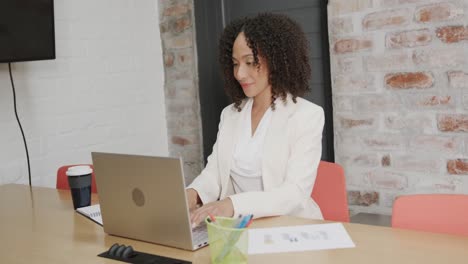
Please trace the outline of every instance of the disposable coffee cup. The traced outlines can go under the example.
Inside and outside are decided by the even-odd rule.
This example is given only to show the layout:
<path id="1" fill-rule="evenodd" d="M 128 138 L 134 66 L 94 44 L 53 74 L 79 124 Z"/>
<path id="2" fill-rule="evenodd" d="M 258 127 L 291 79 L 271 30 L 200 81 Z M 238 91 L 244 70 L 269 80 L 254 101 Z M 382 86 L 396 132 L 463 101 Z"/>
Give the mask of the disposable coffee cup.
<path id="1" fill-rule="evenodd" d="M 77 166 L 69 167 L 66 173 L 72 196 L 73 204 L 75 209 L 86 206 L 90 206 L 91 202 L 91 187 L 92 173 L 93 171 L 91 167 L 86 165 Z"/>

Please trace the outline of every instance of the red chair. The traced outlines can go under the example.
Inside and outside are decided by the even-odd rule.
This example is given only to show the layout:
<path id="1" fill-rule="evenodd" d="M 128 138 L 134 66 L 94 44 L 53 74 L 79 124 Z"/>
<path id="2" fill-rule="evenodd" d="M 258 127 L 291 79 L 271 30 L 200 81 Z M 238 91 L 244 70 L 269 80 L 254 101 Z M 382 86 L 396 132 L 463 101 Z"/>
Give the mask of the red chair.
<path id="1" fill-rule="evenodd" d="M 75 165 L 66 165 L 59 168 L 57 172 L 56 187 L 56 189 L 69 190 L 69 186 L 67 177 L 66 172 L 69 167 L 81 165 L 86 165 L 90 166 L 93 170 L 92 177 L 92 184 L 91 189 L 92 193 L 97 193 L 94 170 L 93 165 L 89 164 L 77 164 Z"/>
<path id="2" fill-rule="evenodd" d="M 399 196 L 395 201 L 393 205 L 392 222 L 392 227 L 440 233 L 468 236 L 468 195 L 446 194 L 420 194 L 418 195 L 407 195 Z"/>
<path id="3" fill-rule="evenodd" d="M 339 164 L 321 161 L 318 167 L 317 176 L 311 196 L 319 206 L 325 220 L 344 222 L 350 222 L 347 198 L 346 186 L 344 172 L 343 168 Z"/>

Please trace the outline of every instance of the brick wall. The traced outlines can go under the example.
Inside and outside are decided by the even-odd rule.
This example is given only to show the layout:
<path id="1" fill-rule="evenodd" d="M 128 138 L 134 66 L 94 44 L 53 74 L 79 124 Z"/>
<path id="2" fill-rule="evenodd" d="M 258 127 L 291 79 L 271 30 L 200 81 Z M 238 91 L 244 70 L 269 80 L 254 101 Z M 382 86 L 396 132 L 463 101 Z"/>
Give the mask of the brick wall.
<path id="1" fill-rule="evenodd" d="M 350 208 L 355 212 L 372 212 L 390 214 L 393 201 L 399 194 L 418 193 L 468 193 L 468 11 L 468 1 L 460 0 L 447 1 L 409 0 L 331 0 L 328 7 L 333 90 L 336 162 L 343 165 L 346 173 Z"/>
<path id="2" fill-rule="evenodd" d="M 63 164 L 86 163 L 91 162 L 90 151 L 101 151 L 161 155 L 168 155 L 163 84 L 163 62 L 160 35 L 158 24 L 158 9 L 157 2 L 153 0 L 123 1 L 89 1 L 55 0 L 55 27 L 57 60 L 13 63 L 13 73 L 15 80 L 19 115 L 28 141 L 34 185 L 55 187 L 56 169 Z M 21 135 L 14 116 L 12 94 L 7 64 L 0 64 L 0 184 L 11 183 L 27 183 L 27 165 Z"/>
<path id="3" fill-rule="evenodd" d="M 198 75 L 197 71 L 195 29 L 194 21 L 193 4 L 193 0 L 159 0 L 161 38 L 163 47 L 165 74 L 165 86 L 166 116 L 168 130 L 169 148 L 169 152 L 172 156 L 183 157 L 184 163 L 184 171 L 187 184 L 191 182 L 200 172 L 203 167 L 202 140 L 200 110 L 198 92 Z"/>

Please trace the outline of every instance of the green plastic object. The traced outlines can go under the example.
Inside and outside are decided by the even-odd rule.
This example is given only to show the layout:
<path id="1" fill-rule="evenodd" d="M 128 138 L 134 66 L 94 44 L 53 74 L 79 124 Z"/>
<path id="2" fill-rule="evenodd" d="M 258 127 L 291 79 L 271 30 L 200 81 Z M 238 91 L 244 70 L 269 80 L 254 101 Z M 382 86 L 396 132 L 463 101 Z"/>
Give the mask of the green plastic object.
<path id="1" fill-rule="evenodd" d="M 215 223 L 207 219 L 206 220 L 211 258 L 212 263 L 217 264 L 247 263 L 248 257 L 248 232 L 247 228 L 235 228 L 236 223 L 240 220 L 238 218 L 216 217 Z"/>

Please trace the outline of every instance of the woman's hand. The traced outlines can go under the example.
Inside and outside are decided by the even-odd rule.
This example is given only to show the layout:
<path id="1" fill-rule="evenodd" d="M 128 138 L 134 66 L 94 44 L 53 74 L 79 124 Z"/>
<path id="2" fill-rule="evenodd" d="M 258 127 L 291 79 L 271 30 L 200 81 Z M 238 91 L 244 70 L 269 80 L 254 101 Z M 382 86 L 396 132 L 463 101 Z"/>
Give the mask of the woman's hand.
<path id="1" fill-rule="evenodd" d="M 196 190 L 192 188 L 188 188 L 190 189 L 186 189 L 186 193 L 187 201 L 190 213 L 196 209 L 199 208 L 199 207 L 201 203 L 200 199 Z"/>
<path id="2" fill-rule="evenodd" d="M 200 223 L 210 214 L 214 216 L 232 217 L 234 213 L 233 205 L 230 198 L 226 198 L 222 200 L 209 203 L 201 207 L 190 213 L 191 222 L 192 224 L 192 228 L 196 227 Z"/>

